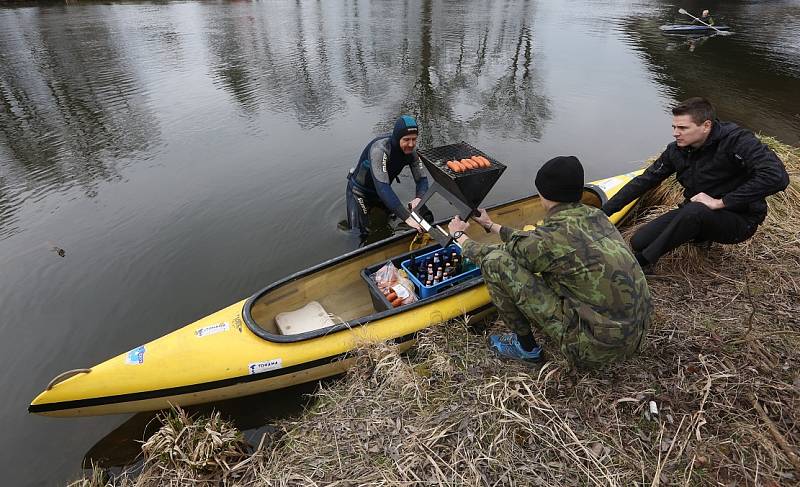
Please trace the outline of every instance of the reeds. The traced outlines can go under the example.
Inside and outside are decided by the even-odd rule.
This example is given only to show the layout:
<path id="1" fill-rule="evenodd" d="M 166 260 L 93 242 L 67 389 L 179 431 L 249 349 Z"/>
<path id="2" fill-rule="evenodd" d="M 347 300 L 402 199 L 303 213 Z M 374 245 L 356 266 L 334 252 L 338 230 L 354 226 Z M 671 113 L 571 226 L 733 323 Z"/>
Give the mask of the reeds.
<path id="1" fill-rule="evenodd" d="M 321 385 L 311 408 L 295 419 L 276 422 L 277 433 L 265 436 L 255 454 L 231 466 L 245 451 L 228 425 L 212 417 L 210 429 L 178 412 L 161 418 L 165 427 L 143 446 L 146 466 L 142 474 L 108 481 L 116 485 L 457 485 L 796 485 L 800 480 L 800 299 L 800 179 L 800 151 L 764 137 L 784 161 L 792 176 L 791 186 L 785 193 L 769 198 L 770 216 L 752 240 L 743 244 L 699 250 L 689 245 L 664 258 L 650 283 L 655 305 L 654 322 L 641 355 L 598 372 L 576 374 L 556 352 L 540 369 L 500 360 L 489 354 L 484 337 L 471 331 L 468 317 L 422 332 L 413 351 L 403 356 L 385 344 L 368 344 L 354 352 L 359 360 L 343 379 Z M 667 183 L 647 197 L 650 210 L 635 217 L 638 225 L 680 199 L 677 185 Z M 221 446 L 203 436 L 227 438 Z M 503 331 L 502 323 L 494 323 L 492 331 Z"/>

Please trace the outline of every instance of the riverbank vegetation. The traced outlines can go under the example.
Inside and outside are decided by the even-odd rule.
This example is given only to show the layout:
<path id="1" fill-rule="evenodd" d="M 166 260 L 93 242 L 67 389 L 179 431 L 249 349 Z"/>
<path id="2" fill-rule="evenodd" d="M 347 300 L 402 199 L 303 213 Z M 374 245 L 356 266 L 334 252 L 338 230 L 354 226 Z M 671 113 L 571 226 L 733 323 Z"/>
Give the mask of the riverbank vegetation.
<path id="1" fill-rule="evenodd" d="M 483 327 L 466 317 L 423 332 L 413 350 L 402 356 L 384 344 L 367 344 L 356 352 L 357 364 L 345 377 L 320 386 L 309 409 L 292 420 L 280 420 L 255 448 L 244 443 L 240 434 L 218 416 L 193 419 L 178 411 L 161 415 L 163 427 L 142 445 L 143 464 L 135 471 L 111 478 L 97 468 L 72 485 L 399 485 L 777 485 L 800 483 L 800 217 L 800 150 L 764 138 L 783 160 L 792 175 L 789 189 L 769 199 L 769 217 L 752 240 L 738 246 L 687 246 L 664 258 L 649 281 L 655 304 L 653 325 L 640 356 L 598 372 L 577 373 L 556 353 L 540 369 L 501 360 L 488 353 Z M 675 181 L 649 194 L 625 233 L 662 213 L 681 198 Z M 503 330 L 503 324 L 494 322 L 487 331 Z"/>

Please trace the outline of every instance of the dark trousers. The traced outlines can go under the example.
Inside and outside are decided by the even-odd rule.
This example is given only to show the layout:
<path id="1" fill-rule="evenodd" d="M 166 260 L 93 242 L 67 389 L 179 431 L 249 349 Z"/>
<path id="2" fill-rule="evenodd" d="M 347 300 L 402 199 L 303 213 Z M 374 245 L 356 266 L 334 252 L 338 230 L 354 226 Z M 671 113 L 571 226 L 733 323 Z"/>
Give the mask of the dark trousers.
<path id="1" fill-rule="evenodd" d="M 712 210 L 703 204 L 696 202 L 690 202 L 680 207 L 670 211 L 642 227 L 631 239 L 631 246 L 635 252 L 639 253 L 651 264 L 655 263 L 661 256 L 687 242 L 716 242 L 726 244 L 740 243 L 750 238 L 756 231 L 758 224 L 744 215 L 728 210 Z"/>
<path id="2" fill-rule="evenodd" d="M 347 220 L 349 228 L 355 230 L 357 229 L 362 236 L 366 236 L 369 232 L 369 218 L 370 210 L 376 207 L 381 207 L 385 208 L 380 202 L 373 199 L 368 199 L 362 194 L 354 190 L 354 183 L 349 179 L 346 190 L 346 198 Z"/>

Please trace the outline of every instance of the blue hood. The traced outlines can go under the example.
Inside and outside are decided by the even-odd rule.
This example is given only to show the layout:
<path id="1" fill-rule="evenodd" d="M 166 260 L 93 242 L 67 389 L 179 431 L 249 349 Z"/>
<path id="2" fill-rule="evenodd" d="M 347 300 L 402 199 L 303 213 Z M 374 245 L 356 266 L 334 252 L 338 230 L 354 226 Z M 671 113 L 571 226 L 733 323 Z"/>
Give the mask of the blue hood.
<path id="1" fill-rule="evenodd" d="M 410 134 L 418 134 L 419 129 L 416 119 L 408 115 L 402 115 L 396 120 L 391 137 L 392 146 L 399 147 L 399 140 L 404 136 Z"/>

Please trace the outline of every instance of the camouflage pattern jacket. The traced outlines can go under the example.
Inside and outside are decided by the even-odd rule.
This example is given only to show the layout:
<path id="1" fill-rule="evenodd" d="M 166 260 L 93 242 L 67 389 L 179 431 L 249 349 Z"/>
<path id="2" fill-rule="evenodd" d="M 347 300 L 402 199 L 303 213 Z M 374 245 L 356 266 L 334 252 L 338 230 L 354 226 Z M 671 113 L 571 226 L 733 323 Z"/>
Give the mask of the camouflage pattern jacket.
<path id="1" fill-rule="evenodd" d="M 503 244 L 485 245 L 468 239 L 463 246 L 463 254 L 480 265 L 482 257 L 499 246 L 513 256 L 522 267 L 540 275 L 547 285 L 562 297 L 565 314 L 571 322 L 606 344 L 626 342 L 634 336 L 641 336 L 650 323 L 651 298 L 645 277 L 638 263 L 617 229 L 601 210 L 579 203 L 561 203 L 551 209 L 541 224 L 531 231 L 521 231 L 506 227 L 501 228 L 500 234 Z"/>

